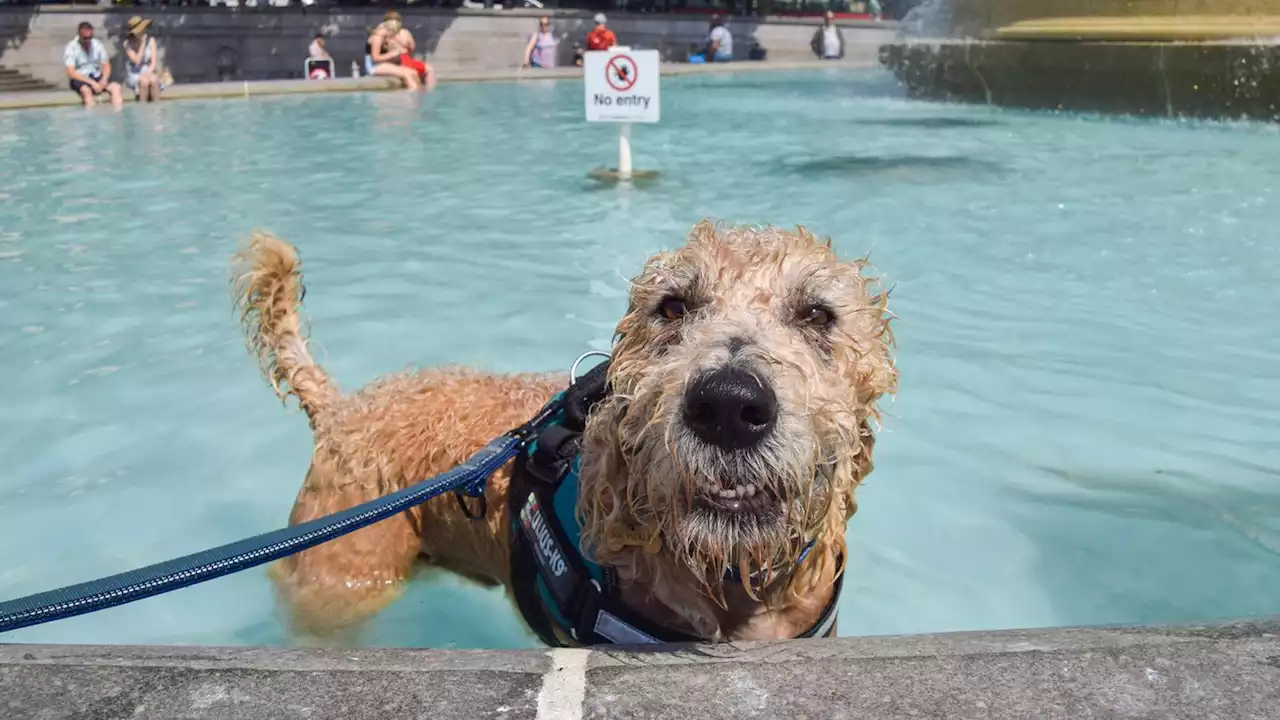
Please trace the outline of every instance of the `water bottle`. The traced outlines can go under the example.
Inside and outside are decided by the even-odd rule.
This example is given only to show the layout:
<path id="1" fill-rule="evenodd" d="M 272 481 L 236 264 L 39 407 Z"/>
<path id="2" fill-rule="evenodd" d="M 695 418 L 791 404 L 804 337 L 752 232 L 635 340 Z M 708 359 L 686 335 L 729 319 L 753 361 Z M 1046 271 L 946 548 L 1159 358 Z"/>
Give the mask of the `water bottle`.
<path id="1" fill-rule="evenodd" d="M 351 66 L 351 74 L 352 78 L 360 76 L 358 64 L 354 61 L 352 61 Z"/>

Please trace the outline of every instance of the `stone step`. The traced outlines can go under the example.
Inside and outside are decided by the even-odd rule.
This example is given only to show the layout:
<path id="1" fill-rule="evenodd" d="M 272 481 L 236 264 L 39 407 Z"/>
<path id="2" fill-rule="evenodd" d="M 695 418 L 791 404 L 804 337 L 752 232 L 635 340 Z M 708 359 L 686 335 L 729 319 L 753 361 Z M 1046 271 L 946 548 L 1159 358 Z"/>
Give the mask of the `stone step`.
<path id="1" fill-rule="evenodd" d="M 1264 16 L 1215 16 L 1197 15 L 1118 17 L 1060 17 L 1025 20 L 996 29 L 991 33 L 992 39 L 1015 40 L 1150 42 L 1210 41 L 1270 39 L 1280 37 L 1280 14 Z"/>
<path id="2" fill-rule="evenodd" d="M 0 79 L 0 92 L 15 92 L 38 91 L 46 91 L 54 88 L 53 86 L 34 79 L 9 81 Z"/>
<path id="3" fill-rule="evenodd" d="M 55 85 L 38 79 L 24 73 L 8 68 L 0 67 L 0 92 L 12 92 L 35 91 L 55 89 Z"/>

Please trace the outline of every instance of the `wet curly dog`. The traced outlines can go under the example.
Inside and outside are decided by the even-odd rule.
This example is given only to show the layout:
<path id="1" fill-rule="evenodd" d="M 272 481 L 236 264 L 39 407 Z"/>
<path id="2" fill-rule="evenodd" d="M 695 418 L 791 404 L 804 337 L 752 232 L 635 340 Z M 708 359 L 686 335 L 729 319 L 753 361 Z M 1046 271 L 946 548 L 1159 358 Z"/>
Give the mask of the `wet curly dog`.
<path id="1" fill-rule="evenodd" d="M 632 283 L 627 311 L 617 326 L 607 397 L 595 405 L 582 434 L 578 502 L 583 553 L 614 570 L 625 606 L 652 622 L 709 641 L 791 638 L 811 628 L 831 599 L 845 560 L 845 525 L 856 509 L 854 491 L 871 470 L 878 400 L 897 386 L 885 294 L 867 274 L 865 261 L 840 261 L 827 242 L 803 230 L 720 226 L 705 222 L 695 225 L 682 248 L 653 256 Z M 525 422 L 568 383 L 566 377 L 494 374 L 458 368 L 424 370 L 380 379 L 354 394 L 343 394 L 310 354 L 298 309 L 303 295 L 298 254 L 289 243 L 260 232 L 235 257 L 235 293 L 250 348 L 281 399 L 294 395 L 314 428 L 315 451 L 289 521 L 295 525 L 392 492 L 453 467 L 498 435 Z M 511 585 L 511 522 L 506 510 L 510 464 L 487 483 L 488 515 L 481 521 L 468 519 L 448 496 L 279 562 L 271 570 L 277 590 L 299 631 L 324 634 L 360 623 L 394 600 L 420 560 L 489 585 Z"/>

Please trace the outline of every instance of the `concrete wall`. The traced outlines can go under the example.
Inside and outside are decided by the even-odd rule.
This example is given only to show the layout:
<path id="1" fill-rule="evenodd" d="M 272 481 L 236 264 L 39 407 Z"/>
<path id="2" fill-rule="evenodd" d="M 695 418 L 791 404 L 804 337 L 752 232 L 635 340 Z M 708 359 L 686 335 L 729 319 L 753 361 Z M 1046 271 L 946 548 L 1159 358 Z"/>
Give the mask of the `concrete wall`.
<path id="1" fill-rule="evenodd" d="M 1064 629 L 721 645 L 632 652 L 617 649 L 496 652 L 389 650 L 153 647 L 0 646 L 0 717 L 58 719 L 159 718 L 261 720 L 283 718 L 382 720 L 395 718 L 544 720 L 634 718 L 677 718 L 698 720 L 904 718 L 1048 719 L 1053 718 L 1276 718 L 1280 712 L 1280 620 L 1259 620 L 1217 625 L 1152 628 Z"/>
<path id="2" fill-rule="evenodd" d="M 381 20 L 382 8 L 267 9 L 181 8 L 170 9 L 0 6 L 0 64 L 58 84 L 65 82 L 60 53 L 81 21 L 90 21 L 111 52 L 117 76 L 122 69 L 120 44 L 128 17 L 141 13 L 154 20 L 152 32 L 157 38 L 162 60 L 179 82 L 271 79 L 300 77 L 309 42 L 317 30 L 327 27 L 333 34 L 327 44 L 337 63 L 339 76 L 349 75 L 352 61 L 362 62 L 367 30 Z M 527 39 L 536 26 L 537 13 L 520 10 L 492 11 L 446 11 L 402 9 L 406 25 L 443 75 L 452 68 L 483 69 L 517 66 Z M 666 60 L 687 58 L 689 46 L 704 43 L 708 25 L 703 17 L 611 14 L 610 23 L 622 44 L 662 50 Z M 780 19 L 745 18 L 730 20 L 737 55 L 745 56 L 753 37 L 767 49 L 769 60 L 813 59 L 808 45 L 816 23 Z M 893 24 L 851 23 L 844 26 L 849 60 L 874 64 L 879 45 L 891 38 Z M 589 13 L 566 11 L 553 13 L 554 27 L 561 36 L 561 62 L 571 62 L 574 42 L 583 42 L 592 25 Z"/>

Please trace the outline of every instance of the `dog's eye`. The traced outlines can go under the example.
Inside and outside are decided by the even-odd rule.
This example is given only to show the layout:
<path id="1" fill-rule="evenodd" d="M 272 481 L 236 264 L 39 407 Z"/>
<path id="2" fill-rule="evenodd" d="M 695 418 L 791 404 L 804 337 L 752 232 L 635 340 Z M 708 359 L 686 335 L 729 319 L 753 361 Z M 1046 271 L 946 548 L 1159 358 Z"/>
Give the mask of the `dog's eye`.
<path id="1" fill-rule="evenodd" d="M 679 319 L 687 313 L 687 305 L 685 301 L 676 297 L 666 297 L 660 304 L 658 310 L 658 314 L 667 320 L 672 321 Z"/>
<path id="2" fill-rule="evenodd" d="M 834 323 L 835 318 L 833 312 L 828 308 L 822 305 L 816 304 L 807 306 L 800 312 L 799 317 L 804 324 L 820 329 L 826 329 L 831 327 Z"/>

